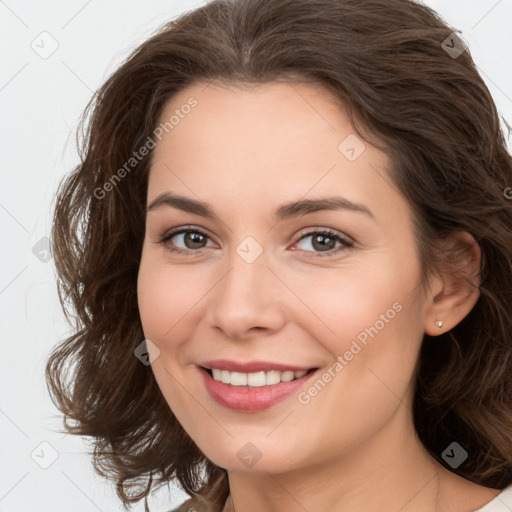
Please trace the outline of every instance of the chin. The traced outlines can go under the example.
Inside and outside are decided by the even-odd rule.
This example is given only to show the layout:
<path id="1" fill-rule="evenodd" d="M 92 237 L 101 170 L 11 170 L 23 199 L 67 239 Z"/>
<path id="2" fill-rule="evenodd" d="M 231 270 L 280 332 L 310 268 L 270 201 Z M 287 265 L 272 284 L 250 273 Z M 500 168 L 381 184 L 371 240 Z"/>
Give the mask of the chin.
<path id="1" fill-rule="evenodd" d="M 209 449 L 202 450 L 206 457 L 216 465 L 229 471 L 240 472 L 249 472 L 260 473 L 264 472 L 273 473 L 283 473 L 294 470 L 301 466 L 300 461 L 295 458 L 298 450 L 295 445 L 283 450 L 283 446 L 281 440 L 277 438 L 275 440 L 277 445 L 281 447 L 280 451 L 271 443 L 266 442 L 265 446 L 256 439 L 252 441 L 247 440 L 250 436 L 243 439 L 244 440 L 231 439 L 222 447 L 218 445 L 216 449 L 212 450 L 212 445 L 207 446 Z"/>

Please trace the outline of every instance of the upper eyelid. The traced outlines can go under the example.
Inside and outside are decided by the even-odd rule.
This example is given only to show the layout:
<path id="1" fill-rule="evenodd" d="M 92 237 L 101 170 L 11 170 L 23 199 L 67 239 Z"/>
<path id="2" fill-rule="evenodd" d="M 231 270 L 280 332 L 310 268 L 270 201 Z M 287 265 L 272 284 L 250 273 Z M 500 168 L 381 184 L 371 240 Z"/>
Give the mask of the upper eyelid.
<path id="1" fill-rule="evenodd" d="M 353 238 L 346 234 L 332 228 L 325 228 L 314 227 L 312 228 L 304 228 L 305 231 L 301 230 L 301 234 L 296 236 L 295 241 L 296 242 L 302 238 L 306 236 L 310 236 L 315 233 L 331 233 L 346 241 L 354 242 Z"/>

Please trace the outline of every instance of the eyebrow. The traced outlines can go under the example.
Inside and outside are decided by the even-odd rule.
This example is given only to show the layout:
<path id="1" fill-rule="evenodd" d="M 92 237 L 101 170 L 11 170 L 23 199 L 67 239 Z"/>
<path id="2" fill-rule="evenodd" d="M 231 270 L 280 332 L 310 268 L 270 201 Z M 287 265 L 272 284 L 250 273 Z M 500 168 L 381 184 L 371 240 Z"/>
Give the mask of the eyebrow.
<path id="1" fill-rule="evenodd" d="M 371 211 L 365 206 L 361 204 L 355 203 L 345 198 L 338 196 L 330 196 L 322 198 L 293 201 L 279 206 L 273 213 L 273 219 L 277 221 L 281 221 L 320 211 L 328 211 L 345 210 L 362 213 L 374 219 L 375 218 Z M 147 212 L 153 211 L 164 206 L 175 208 L 190 213 L 207 218 L 215 220 L 219 219 L 212 208 L 208 203 L 203 202 L 190 198 L 168 192 L 164 192 L 155 198 L 148 206 Z"/>

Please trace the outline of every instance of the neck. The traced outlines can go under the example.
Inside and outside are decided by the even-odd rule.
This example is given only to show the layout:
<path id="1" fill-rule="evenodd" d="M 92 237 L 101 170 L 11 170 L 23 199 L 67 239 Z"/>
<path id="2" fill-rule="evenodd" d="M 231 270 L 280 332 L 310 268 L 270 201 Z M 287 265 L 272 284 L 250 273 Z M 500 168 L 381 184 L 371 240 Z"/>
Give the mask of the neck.
<path id="1" fill-rule="evenodd" d="M 273 512 L 285 510 L 292 512 L 327 509 L 333 512 L 380 512 L 384 510 L 399 510 L 403 512 L 435 512 L 439 510 L 438 505 L 440 476 L 444 478 L 448 472 L 429 455 L 418 438 L 410 421 L 407 408 L 402 405 L 390 422 L 370 439 L 363 439 L 360 446 L 336 452 L 331 459 L 319 461 L 315 464 L 301 467 L 285 473 L 273 474 L 269 472 L 255 473 L 228 471 L 230 495 L 222 512 L 255 512 L 263 510 Z"/>

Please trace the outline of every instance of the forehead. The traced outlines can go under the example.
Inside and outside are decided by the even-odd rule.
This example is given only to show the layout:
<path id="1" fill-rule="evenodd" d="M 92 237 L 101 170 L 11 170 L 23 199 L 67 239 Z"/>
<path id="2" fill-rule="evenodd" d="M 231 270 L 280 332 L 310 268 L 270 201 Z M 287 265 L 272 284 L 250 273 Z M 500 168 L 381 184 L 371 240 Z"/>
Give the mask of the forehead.
<path id="1" fill-rule="evenodd" d="M 273 82 L 254 86 L 244 86 L 198 83 L 183 90 L 169 101 L 161 113 L 160 121 L 162 125 L 174 117 L 172 128 L 165 132 L 154 150 L 147 197 L 153 198 L 164 190 L 170 190 L 184 195 L 201 197 L 210 203 L 223 205 L 227 201 L 234 206 L 258 206 L 264 197 L 266 203 L 277 203 L 306 196 L 317 197 L 339 193 L 355 202 L 374 202 L 392 206 L 397 194 L 390 185 L 385 169 L 389 162 L 387 156 L 357 136 L 341 103 L 319 85 Z"/>
<path id="2" fill-rule="evenodd" d="M 235 156 L 242 156 L 246 164 L 249 155 L 261 161 L 271 158 L 285 157 L 289 160 L 310 155 L 310 159 L 316 158 L 319 152 L 338 154 L 338 139 L 354 131 L 340 103 L 328 91 L 315 84 L 297 84 L 276 82 L 255 85 L 239 84 L 223 85 L 219 83 L 200 83 L 187 88 L 171 99 L 163 110 L 160 119 L 162 125 L 182 110 L 187 112 L 172 129 L 172 137 L 168 137 L 158 150 L 175 150 L 193 138 L 196 142 L 196 152 L 188 157 L 205 157 L 221 151 L 229 152 L 231 162 Z M 192 97 L 197 105 L 192 109 L 186 107 Z"/>

